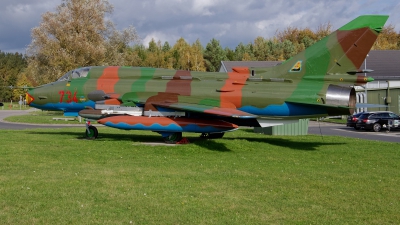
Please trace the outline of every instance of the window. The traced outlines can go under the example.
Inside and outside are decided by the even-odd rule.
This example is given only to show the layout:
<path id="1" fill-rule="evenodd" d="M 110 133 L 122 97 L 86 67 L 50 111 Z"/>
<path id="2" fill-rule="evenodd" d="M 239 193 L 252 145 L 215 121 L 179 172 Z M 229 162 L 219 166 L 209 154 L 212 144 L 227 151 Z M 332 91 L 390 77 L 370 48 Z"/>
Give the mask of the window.
<path id="1" fill-rule="evenodd" d="M 77 69 L 73 70 L 72 70 L 68 72 L 56 81 L 69 81 L 70 79 L 74 79 L 82 77 L 86 77 L 87 76 L 89 71 L 91 67 L 84 67 L 80 68 Z"/>

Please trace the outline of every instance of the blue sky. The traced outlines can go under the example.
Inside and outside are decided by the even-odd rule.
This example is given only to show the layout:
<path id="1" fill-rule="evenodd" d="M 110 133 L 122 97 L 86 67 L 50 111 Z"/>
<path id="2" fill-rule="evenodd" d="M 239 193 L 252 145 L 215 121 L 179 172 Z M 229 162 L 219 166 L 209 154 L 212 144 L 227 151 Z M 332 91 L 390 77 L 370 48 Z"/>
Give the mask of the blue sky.
<path id="1" fill-rule="evenodd" d="M 213 38 L 217 39 L 223 47 L 229 47 L 233 49 L 241 42 L 246 44 L 253 41 L 257 36 L 269 38 L 274 36 L 277 30 L 282 30 L 288 26 L 304 28 L 308 27 L 315 30 L 319 25 L 329 23 L 336 29 L 362 14 L 384 14 L 390 16 L 387 24 L 391 24 L 395 26 L 396 31 L 400 32 L 400 2 L 396 0 L 327 0 L 323 1 L 309 0 L 298 1 L 294 0 L 249 0 L 245 1 L 239 0 L 161 0 L 108 0 L 114 7 L 114 11 L 110 18 L 119 30 L 131 25 L 135 27 L 143 43 L 147 44 L 152 38 L 163 42 L 168 41 L 172 46 L 181 36 L 191 44 L 198 38 L 204 46 Z M 0 10 L 0 50 L 4 52 L 17 52 L 24 53 L 27 46 L 31 41 L 31 29 L 39 25 L 42 14 L 48 11 L 55 11 L 56 6 L 61 4 L 62 0 L 2 0 L 2 6 Z"/>

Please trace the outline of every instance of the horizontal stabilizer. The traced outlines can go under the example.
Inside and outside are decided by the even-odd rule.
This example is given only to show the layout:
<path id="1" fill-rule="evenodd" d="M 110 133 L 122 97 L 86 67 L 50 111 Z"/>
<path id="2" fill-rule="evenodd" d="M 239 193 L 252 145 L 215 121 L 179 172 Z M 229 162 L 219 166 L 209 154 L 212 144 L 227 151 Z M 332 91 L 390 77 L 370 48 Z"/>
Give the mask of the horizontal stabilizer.
<path id="1" fill-rule="evenodd" d="M 258 124 L 259 122 L 260 127 L 267 127 L 278 126 L 288 124 L 300 122 L 299 121 L 298 119 L 284 120 L 286 119 L 257 119 Z"/>
<path id="2" fill-rule="evenodd" d="M 357 73 L 370 73 L 374 71 L 370 69 L 363 69 L 365 70 L 360 70 L 348 71 L 347 73 L 351 75 L 353 75 Z"/>
<path id="3" fill-rule="evenodd" d="M 390 107 L 387 105 L 374 104 L 362 103 L 356 103 L 356 107 L 359 108 L 375 108 Z"/>

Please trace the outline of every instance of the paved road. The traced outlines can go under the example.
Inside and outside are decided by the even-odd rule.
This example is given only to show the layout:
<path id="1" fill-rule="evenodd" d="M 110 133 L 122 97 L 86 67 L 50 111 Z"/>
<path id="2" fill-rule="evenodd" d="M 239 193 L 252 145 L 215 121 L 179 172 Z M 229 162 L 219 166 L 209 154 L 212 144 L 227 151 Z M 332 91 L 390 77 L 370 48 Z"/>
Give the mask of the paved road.
<path id="1" fill-rule="evenodd" d="M 46 124 L 48 125 L 34 124 L 16 123 L 12 123 L 4 121 L 3 119 L 10 116 L 17 115 L 24 115 L 36 109 L 31 109 L 29 110 L 0 110 L 0 130 L 2 129 L 21 130 L 25 129 L 42 128 L 55 128 L 72 127 L 76 127 L 77 125 L 67 125 L 69 124 L 61 125 L 52 125 Z M 78 125 L 80 126 L 85 126 L 83 125 Z"/>
<path id="2" fill-rule="evenodd" d="M 388 133 L 384 131 L 382 132 L 368 132 L 362 130 L 358 131 L 353 128 L 347 127 L 344 125 L 333 124 L 329 123 L 321 122 L 310 121 L 309 126 L 308 133 L 313 134 L 327 136 L 335 135 L 336 136 L 343 136 L 364 139 L 381 141 L 392 142 L 396 142 L 400 143 L 400 130 L 392 131 Z M 4 118 L 13 115 L 21 115 L 26 114 L 31 110 L 0 110 L 0 129 L 12 129 L 17 130 L 37 128 L 56 128 L 71 127 L 75 127 L 78 125 L 45 125 L 27 124 L 11 123 L 3 121 Z M 83 124 L 78 126 L 84 126 Z"/>
<path id="3" fill-rule="evenodd" d="M 327 136 L 335 135 L 338 136 L 343 136 L 364 139 L 381 141 L 392 142 L 396 142 L 400 143 L 400 130 L 393 130 L 389 132 L 384 131 L 378 132 L 359 130 L 358 131 L 350 127 L 346 127 L 346 125 L 334 124 L 330 123 L 310 121 L 309 126 L 308 133 L 313 134 Z"/>

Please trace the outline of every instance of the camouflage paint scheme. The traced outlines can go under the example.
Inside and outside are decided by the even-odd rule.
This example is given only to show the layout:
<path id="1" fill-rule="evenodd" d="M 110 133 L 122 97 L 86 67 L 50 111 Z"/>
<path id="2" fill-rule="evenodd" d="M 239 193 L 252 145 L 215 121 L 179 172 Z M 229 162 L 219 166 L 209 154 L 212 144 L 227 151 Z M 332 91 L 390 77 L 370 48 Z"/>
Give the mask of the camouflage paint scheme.
<path id="1" fill-rule="evenodd" d="M 201 133 L 206 137 L 222 137 L 223 132 L 234 130 L 241 126 L 268 126 L 282 124 L 302 118 L 352 114 L 356 104 L 355 91 L 350 85 L 366 83 L 374 79 L 357 74 L 371 71 L 359 71 L 360 67 L 388 18 L 384 15 L 364 15 L 355 19 L 300 53 L 280 65 L 269 68 L 255 68 L 239 67 L 228 73 L 181 71 L 165 69 L 130 67 L 102 66 L 85 67 L 69 72 L 56 82 L 35 88 L 27 93 L 27 100 L 31 107 L 48 110 L 62 110 L 67 115 L 80 115 L 85 118 L 95 120 L 104 125 L 121 129 L 153 130 L 160 133 L 168 141 L 180 141 L 181 132 L 194 132 Z M 97 132 L 92 126 L 88 126 L 87 133 L 91 138 L 91 131 Z"/>

